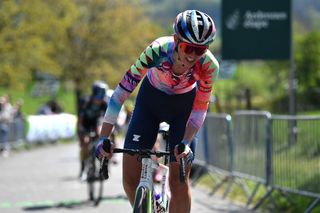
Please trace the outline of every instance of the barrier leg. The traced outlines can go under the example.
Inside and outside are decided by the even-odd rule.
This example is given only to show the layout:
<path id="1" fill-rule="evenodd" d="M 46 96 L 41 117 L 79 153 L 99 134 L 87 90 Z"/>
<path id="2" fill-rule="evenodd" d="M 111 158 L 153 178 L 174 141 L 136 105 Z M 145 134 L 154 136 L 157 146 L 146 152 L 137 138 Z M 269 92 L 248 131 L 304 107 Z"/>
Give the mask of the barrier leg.
<path id="1" fill-rule="evenodd" d="M 320 204 L 320 197 L 316 198 L 318 199 L 315 199 L 314 203 L 313 201 L 312 204 L 309 206 L 308 207 L 304 212 L 305 213 L 311 213 L 312 210 L 314 210 L 312 209 L 316 207 L 319 202 Z"/>
<path id="2" fill-rule="evenodd" d="M 259 200 L 258 201 L 254 207 L 253 206 L 252 210 L 256 210 L 267 198 L 271 195 L 274 189 L 273 188 L 269 188 L 263 197 Z"/>
<path id="3" fill-rule="evenodd" d="M 209 195 L 211 196 L 215 194 L 218 189 L 226 182 L 228 181 L 229 177 L 228 176 L 224 177 L 220 182 L 220 183 L 217 184 L 213 189 Z"/>
<path id="4" fill-rule="evenodd" d="M 231 191 L 232 190 L 232 186 L 234 182 L 233 179 L 234 181 L 234 177 L 230 176 L 232 177 L 229 177 L 228 181 L 228 185 L 223 195 L 223 198 L 226 198 L 227 196 Z"/>
<path id="5" fill-rule="evenodd" d="M 258 182 L 255 187 L 253 191 L 246 204 L 246 206 L 249 206 L 251 203 L 259 188 L 261 184 L 262 183 Z"/>
<path id="6" fill-rule="evenodd" d="M 250 191 L 246 184 L 242 181 L 244 180 L 240 178 L 241 179 L 236 179 L 235 181 L 242 189 L 247 197 L 248 199 L 250 196 L 250 192 L 248 191 Z"/>
<path id="7" fill-rule="evenodd" d="M 208 171 L 206 167 L 204 166 L 199 166 L 199 168 L 197 168 L 193 176 L 194 176 L 192 182 L 191 181 L 191 186 L 193 186 L 194 187 L 199 180 L 203 175 L 208 173 Z"/>

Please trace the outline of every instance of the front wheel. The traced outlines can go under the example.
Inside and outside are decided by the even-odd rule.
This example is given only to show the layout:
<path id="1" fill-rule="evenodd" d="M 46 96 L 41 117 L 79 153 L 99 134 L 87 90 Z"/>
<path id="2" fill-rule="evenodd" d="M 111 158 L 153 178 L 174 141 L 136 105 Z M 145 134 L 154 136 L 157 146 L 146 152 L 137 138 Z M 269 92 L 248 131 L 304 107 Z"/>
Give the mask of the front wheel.
<path id="1" fill-rule="evenodd" d="M 151 191 L 144 187 L 139 187 L 136 192 L 136 196 L 135 197 L 133 213 L 152 213 L 151 208 L 152 207 L 151 202 Z"/>

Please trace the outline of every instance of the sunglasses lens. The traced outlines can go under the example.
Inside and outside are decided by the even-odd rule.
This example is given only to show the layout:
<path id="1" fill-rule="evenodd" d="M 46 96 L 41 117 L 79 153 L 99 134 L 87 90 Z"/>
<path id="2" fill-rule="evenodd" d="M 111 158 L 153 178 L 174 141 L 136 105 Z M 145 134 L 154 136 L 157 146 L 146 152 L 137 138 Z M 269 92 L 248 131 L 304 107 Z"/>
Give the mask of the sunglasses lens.
<path id="1" fill-rule="evenodd" d="M 192 46 L 186 45 L 186 47 L 184 51 L 186 54 L 191 54 L 194 50 L 194 48 Z"/>
<path id="2" fill-rule="evenodd" d="M 201 55 L 205 52 L 207 48 L 195 48 L 195 51 L 196 55 L 200 56 Z"/>
<path id="3" fill-rule="evenodd" d="M 183 53 L 190 54 L 193 52 L 195 52 L 195 54 L 199 56 L 203 54 L 207 49 L 207 47 L 205 46 L 193 46 L 186 43 L 181 43 L 180 46 L 181 44 L 181 49 L 185 52 Z"/>

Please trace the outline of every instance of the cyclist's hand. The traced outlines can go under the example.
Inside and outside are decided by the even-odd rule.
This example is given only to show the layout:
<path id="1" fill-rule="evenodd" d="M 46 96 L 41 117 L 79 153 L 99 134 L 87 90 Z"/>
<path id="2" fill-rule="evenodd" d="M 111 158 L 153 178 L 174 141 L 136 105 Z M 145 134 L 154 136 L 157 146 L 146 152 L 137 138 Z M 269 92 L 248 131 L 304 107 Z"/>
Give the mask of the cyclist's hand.
<path id="1" fill-rule="evenodd" d="M 192 163 L 194 159 L 194 155 L 188 143 L 183 141 L 180 143 L 183 143 L 185 148 L 183 152 L 179 154 L 178 148 L 179 146 L 179 144 L 175 146 L 175 148 L 174 153 L 177 161 L 178 163 L 180 158 L 184 158 L 186 159 L 188 164 L 191 166 Z"/>
<path id="2" fill-rule="evenodd" d="M 99 139 L 97 146 L 96 144 L 95 154 L 97 158 L 101 160 L 103 157 L 107 157 L 105 158 L 110 159 L 112 157 L 112 153 L 114 148 L 114 143 L 111 142 L 108 138 L 101 136 Z"/>

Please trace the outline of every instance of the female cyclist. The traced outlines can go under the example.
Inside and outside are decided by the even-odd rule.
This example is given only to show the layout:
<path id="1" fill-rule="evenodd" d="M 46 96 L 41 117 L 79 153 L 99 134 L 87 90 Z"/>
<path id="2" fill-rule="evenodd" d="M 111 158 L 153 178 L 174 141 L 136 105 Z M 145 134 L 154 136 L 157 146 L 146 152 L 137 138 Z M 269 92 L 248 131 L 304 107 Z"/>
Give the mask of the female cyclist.
<path id="1" fill-rule="evenodd" d="M 152 149 L 156 139 L 160 122 L 166 121 L 170 126 L 170 148 L 176 155 L 171 157 L 170 168 L 170 188 L 172 196 L 169 209 L 170 213 L 181 212 L 190 212 L 191 204 L 191 195 L 189 183 L 189 175 L 191 163 L 194 158 L 195 141 L 194 139 L 205 118 L 213 84 L 218 74 L 219 65 L 216 59 L 207 47 L 214 41 L 216 33 L 215 25 L 211 17 L 199 10 L 187 10 L 177 15 L 173 27 L 175 33 L 171 36 L 161 37 L 152 42 L 129 69 L 119 83 L 110 101 L 105 115 L 100 138 L 101 143 L 97 147 L 96 153 L 98 157 L 105 156 L 110 159 L 112 153 L 106 153 L 102 148 L 102 141 L 106 140 L 110 135 L 122 105 L 138 84 L 142 80 L 141 86 L 137 96 L 135 106 L 125 139 L 124 147 L 135 149 Z M 133 205 L 136 188 L 140 179 L 141 163 L 137 161 L 135 156 L 123 155 L 123 186 L 130 202 Z M 186 167 L 186 184 L 179 182 L 179 158 L 185 158 L 188 163 Z M 186 147 L 185 151 L 178 155 L 177 148 L 178 143 L 184 143 Z"/>

